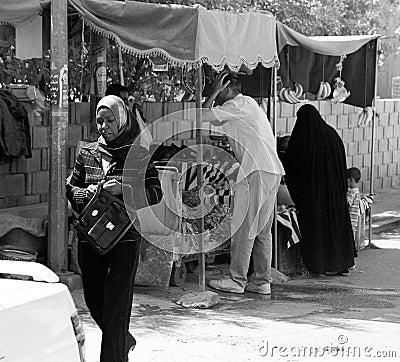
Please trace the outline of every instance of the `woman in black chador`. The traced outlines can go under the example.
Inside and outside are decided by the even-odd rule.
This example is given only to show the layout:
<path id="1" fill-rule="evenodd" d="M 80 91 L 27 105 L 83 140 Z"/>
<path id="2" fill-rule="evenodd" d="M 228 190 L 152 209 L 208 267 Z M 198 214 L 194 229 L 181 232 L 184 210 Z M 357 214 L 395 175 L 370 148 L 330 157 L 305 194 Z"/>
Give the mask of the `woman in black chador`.
<path id="1" fill-rule="evenodd" d="M 315 107 L 311 105 L 304 105 L 298 110 L 296 123 L 290 138 L 286 154 L 286 182 L 299 214 L 298 216 L 300 229 L 302 235 L 301 246 L 301 252 L 303 260 L 308 270 L 314 274 L 328 273 L 349 274 L 349 268 L 354 265 L 354 259 L 356 253 L 349 213 L 346 201 L 347 184 L 346 167 L 346 157 L 343 142 L 335 130 L 325 122 Z"/>

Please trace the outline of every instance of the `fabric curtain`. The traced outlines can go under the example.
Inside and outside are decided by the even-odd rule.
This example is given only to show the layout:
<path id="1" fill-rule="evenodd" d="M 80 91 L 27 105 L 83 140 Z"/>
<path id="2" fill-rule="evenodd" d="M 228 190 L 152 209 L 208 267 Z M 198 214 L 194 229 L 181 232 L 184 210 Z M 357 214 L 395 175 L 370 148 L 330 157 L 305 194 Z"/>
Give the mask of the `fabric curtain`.
<path id="1" fill-rule="evenodd" d="M 0 24 L 8 24 L 16 26 L 32 19 L 36 16 L 40 14 L 41 10 L 50 3 L 50 0 L 0 0 Z"/>
<path id="2" fill-rule="evenodd" d="M 325 81 L 333 85 L 335 78 L 340 75 L 335 65 L 340 62 L 340 56 L 344 55 L 348 56 L 344 59 L 341 78 L 345 81 L 345 87 L 351 93 L 344 103 L 360 107 L 371 106 L 374 97 L 376 68 L 375 66 L 377 41 L 378 35 L 342 36 L 328 36 L 308 37 L 301 34 L 277 21 L 277 47 L 279 55 L 280 68 L 278 73 L 282 80 L 282 85 L 294 89 L 294 83 L 301 83 L 305 92 L 317 94 L 320 82 Z"/>
<path id="3" fill-rule="evenodd" d="M 305 48 L 313 52 L 326 55 L 337 56 L 345 54 L 350 54 L 356 51 L 371 40 L 378 38 L 378 35 L 341 36 L 322 36 L 308 37 L 299 33 L 285 25 L 277 21 L 277 44 L 278 52 L 281 52 L 286 45 L 297 46 Z"/>
<path id="4" fill-rule="evenodd" d="M 246 65 L 249 69 L 253 69 L 260 63 L 265 67 L 271 67 L 275 65 L 277 58 L 275 35 L 276 31 L 276 23 L 273 15 L 267 12 L 251 12 L 240 14 L 215 10 L 207 10 L 200 6 L 189 7 L 178 5 L 166 5 L 143 3 L 134 1 L 84 0 L 69 0 L 69 2 L 92 29 L 103 35 L 114 39 L 124 51 L 138 56 L 153 55 L 161 55 L 174 65 L 184 66 L 188 68 L 199 67 L 203 62 L 211 65 L 214 69 L 222 70 L 226 64 L 231 70 L 239 70 L 242 64 Z"/>
<path id="5" fill-rule="evenodd" d="M 279 54 L 280 68 L 278 72 L 284 87 L 294 88 L 294 83 L 299 83 L 303 86 L 304 92 L 308 92 L 317 94 L 321 81 L 325 81 L 333 85 L 335 78 L 340 75 L 335 65 L 340 62 L 340 56 L 330 56 L 316 53 L 309 49 L 303 47 L 286 45 Z M 343 68 L 341 77 L 345 83 L 345 87 L 351 93 L 344 103 L 360 107 L 371 106 L 374 98 L 375 82 L 375 75 L 376 71 L 375 64 L 377 40 L 376 38 L 361 46 L 361 48 L 349 55 L 343 60 Z"/>

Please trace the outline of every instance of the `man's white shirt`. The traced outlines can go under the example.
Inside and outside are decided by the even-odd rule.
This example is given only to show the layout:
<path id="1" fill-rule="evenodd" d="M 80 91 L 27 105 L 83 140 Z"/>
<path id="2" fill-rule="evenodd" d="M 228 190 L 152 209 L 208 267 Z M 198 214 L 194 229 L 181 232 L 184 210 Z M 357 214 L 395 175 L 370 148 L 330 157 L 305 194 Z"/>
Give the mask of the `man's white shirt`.
<path id="1" fill-rule="evenodd" d="M 223 131 L 229 138 L 229 142 L 241 166 L 237 178 L 238 183 L 253 172 L 258 170 L 279 175 L 284 175 L 284 169 L 277 155 L 275 138 L 269 121 L 266 115 L 253 98 L 239 94 L 234 98 L 225 102 L 223 105 L 212 108 L 215 117 L 221 122 L 226 121 L 222 126 Z"/>

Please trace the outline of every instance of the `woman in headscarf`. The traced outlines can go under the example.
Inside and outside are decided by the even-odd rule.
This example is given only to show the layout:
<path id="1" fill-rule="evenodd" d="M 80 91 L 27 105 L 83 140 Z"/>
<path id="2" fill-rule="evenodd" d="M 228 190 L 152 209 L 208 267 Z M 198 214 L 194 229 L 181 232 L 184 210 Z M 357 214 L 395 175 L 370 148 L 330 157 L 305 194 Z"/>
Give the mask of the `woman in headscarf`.
<path id="1" fill-rule="evenodd" d="M 354 265 L 354 259 L 356 253 L 348 208 L 346 202 L 347 182 L 346 169 L 346 157 L 343 142 L 335 130 L 325 122 L 316 108 L 311 105 L 304 105 L 298 109 L 296 123 L 290 138 L 286 152 L 286 180 L 289 191 L 299 213 L 298 218 L 302 238 L 300 246 L 303 260 L 307 268 L 312 274 L 333 273 L 340 275 L 348 275 L 350 267 Z"/>
<path id="2" fill-rule="evenodd" d="M 147 163 L 150 157 L 147 150 L 139 145 L 132 145 L 139 132 L 132 114 L 127 108 L 121 98 L 113 95 L 102 97 L 97 106 L 96 113 L 97 128 L 100 134 L 97 142 L 91 143 L 83 147 L 78 155 L 73 171 L 67 182 L 67 197 L 75 212 L 80 213 L 94 195 L 99 182 L 104 182 L 102 188 L 123 199 L 122 190 L 122 176 L 126 158 L 129 152 L 129 166 L 136 165 L 138 174 L 143 173 L 147 201 L 151 204 L 157 203 L 161 198 L 161 189 L 156 169 Z M 135 338 L 129 333 L 129 325 L 133 295 L 133 285 L 138 264 L 141 236 L 135 228 L 131 227 L 121 240 L 107 253 L 101 256 L 86 240 L 79 240 L 78 258 L 82 273 L 85 301 L 93 318 L 102 331 L 102 338 L 100 362 L 128 362 L 128 352 L 136 346 Z M 135 147 L 134 152 L 130 151 L 130 147 Z"/>

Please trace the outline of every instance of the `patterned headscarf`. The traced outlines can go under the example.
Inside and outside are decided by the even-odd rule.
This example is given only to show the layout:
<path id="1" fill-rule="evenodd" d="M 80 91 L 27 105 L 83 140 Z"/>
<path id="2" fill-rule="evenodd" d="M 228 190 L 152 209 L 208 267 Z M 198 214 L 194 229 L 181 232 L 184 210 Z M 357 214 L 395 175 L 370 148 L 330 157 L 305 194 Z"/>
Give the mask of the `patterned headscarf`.
<path id="1" fill-rule="evenodd" d="M 132 113 L 127 108 L 122 99 L 113 95 L 109 95 L 102 98 L 99 102 L 96 109 L 96 113 L 102 108 L 106 108 L 110 109 L 116 119 L 118 132 L 117 138 L 112 141 L 106 142 L 102 135 L 98 139 L 99 150 L 103 153 L 115 159 L 125 159 L 130 147 L 139 133 L 139 129 L 136 122 L 134 122 Z"/>

